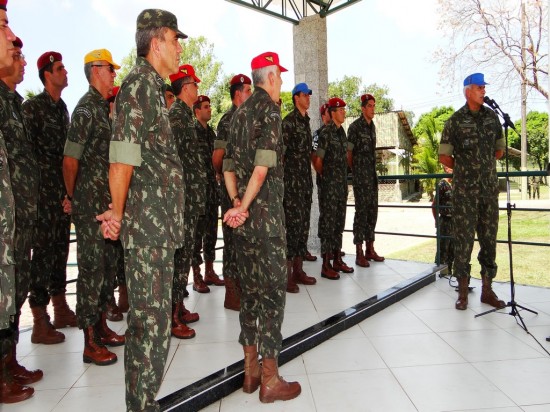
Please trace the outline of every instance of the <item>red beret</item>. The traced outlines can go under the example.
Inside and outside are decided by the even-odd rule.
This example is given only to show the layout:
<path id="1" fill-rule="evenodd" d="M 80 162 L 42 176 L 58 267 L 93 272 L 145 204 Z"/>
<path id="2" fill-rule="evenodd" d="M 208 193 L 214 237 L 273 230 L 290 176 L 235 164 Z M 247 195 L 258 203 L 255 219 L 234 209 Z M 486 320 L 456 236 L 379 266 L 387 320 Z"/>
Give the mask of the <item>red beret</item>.
<path id="1" fill-rule="evenodd" d="M 374 100 L 372 101 L 376 102 L 375 97 L 371 94 L 363 94 L 360 98 L 362 105 L 364 102 L 368 102 L 370 100 Z"/>
<path id="2" fill-rule="evenodd" d="M 322 115 L 327 111 L 329 107 L 328 103 L 325 103 L 321 105 L 319 109 L 321 115 Z"/>
<path id="3" fill-rule="evenodd" d="M 13 46 L 19 48 L 23 48 L 23 44 L 22 40 L 18 37 L 16 37 L 16 39 L 12 42 Z"/>
<path id="4" fill-rule="evenodd" d="M 199 95 L 196 102 L 193 104 L 197 105 L 202 103 L 203 102 L 210 102 L 210 100 L 208 96 L 203 95 Z"/>
<path id="5" fill-rule="evenodd" d="M 114 86 L 112 90 L 112 97 L 116 97 L 116 96 L 120 89 L 120 86 Z"/>
<path id="6" fill-rule="evenodd" d="M 177 80 L 181 78 L 188 77 L 192 77 L 194 81 L 194 82 L 199 83 L 202 81 L 196 76 L 193 66 L 186 64 L 179 67 L 178 72 L 169 76 L 172 83 Z"/>
<path id="7" fill-rule="evenodd" d="M 62 61 L 62 56 L 59 52 L 49 51 L 44 53 L 38 58 L 37 63 L 37 67 L 39 71 L 47 65 L 56 61 Z"/>
<path id="8" fill-rule="evenodd" d="M 251 66 L 252 70 L 255 70 L 274 65 L 278 66 L 281 72 L 285 72 L 288 70 L 279 64 L 279 57 L 277 53 L 271 52 L 265 52 L 256 57 L 252 59 Z"/>
<path id="9" fill-rule="evenodd" d="M 237 74 L 231 79 L 230 84 L 230 85 L 243 84 L 243 85 L 246 84 L 250 85 L 252 83 L 250 78 L 247 76 L 243 74 Z"/>
<path id="10" fill-rule="evenodd" d="M 336 97 L 332 97 L 334 98 L 329 99 L 328 104 L 329 108 L 334 108 L 345 107 L 346 105 L 345 101 L 344 101 L 341 99 Z"/>
<path id="11" fill-rule="evenodd" d="M 5 11 L 7 11 L 7 0 L 0 0 L 0 9 L 1 9 Z"/>

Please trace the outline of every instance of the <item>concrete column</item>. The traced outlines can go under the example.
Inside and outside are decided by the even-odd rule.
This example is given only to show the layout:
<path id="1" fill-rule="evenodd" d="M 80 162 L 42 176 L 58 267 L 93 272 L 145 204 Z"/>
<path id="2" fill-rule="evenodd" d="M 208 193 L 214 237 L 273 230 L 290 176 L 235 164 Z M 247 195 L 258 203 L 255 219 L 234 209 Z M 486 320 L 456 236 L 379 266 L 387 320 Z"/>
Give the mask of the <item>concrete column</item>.
<path id="1" fill-rule="evenodd" d="M 293 29 L 293 48 L 294 62 L 295 84 L 305 82 L 313 92 L 309 111 L 312 133 L 322 125 L 318 108 L 328 99 L 328 71 L 327 48 L 327 32 L 326 19 L 316 15 L 303 18 Z M 320 250 L 320 242 L 317 236 L 319 213 L 317 190 L 314 182 L 313 199 L 310 224 L 310 234 L 308 242 L 308 249 L 314 253 L 318 254 Z M 315 173 L 312 168 L 313 179 L 315 183 Z"/>

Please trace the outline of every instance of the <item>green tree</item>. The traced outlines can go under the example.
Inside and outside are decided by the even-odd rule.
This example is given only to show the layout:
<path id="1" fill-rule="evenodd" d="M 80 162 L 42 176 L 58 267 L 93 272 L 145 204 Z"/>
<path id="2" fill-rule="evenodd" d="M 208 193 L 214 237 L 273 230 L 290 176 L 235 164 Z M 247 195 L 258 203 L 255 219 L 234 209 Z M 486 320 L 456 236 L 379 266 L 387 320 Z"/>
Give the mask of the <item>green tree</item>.
<path id="1" fill-rule="evenodd" d="M 279 94 L 282 102 L 281 107 L 281 114 L 282 118 L 286 117 L 286 115 L 287 115 L 294 110 L 294 105 L 292 101 L 292 97 L 291 92 L 283 91 Z"/>
<path id="2" fill-rule="evenodd" d="M 375 83 L 362 87 L 362 81 L 361 77 L 353 76 L 344 76 L 343 80 L 338 80 L 329 83 L 329 97 L 338 97 L 343 99 L 347 105 L 347 117 L 356 117 L 361 115 L 360 95 L 367 93 L 372 94 L 376 100 L 376 112 L 384 112 L 393 110 L 393 100 L 389 96 L 389 88 L 386 86 L 380 86 Z"/>
<path id="3" fill-rule="evenodd" d="M 527 139 L 528 153 L 529 157 L 528 160 L 538 167 L 538 170 L 544 170 L 548 162 L 548 113 L 543 113 L 535 111 L 530 111 L 526 117 Z M 521 121 L 519 120 L 515 123 L 515 127 L 520 135 L 510 130 L 508 136 L 509 142 L 509 146 L 521 150 L 520 136 L 521 134 Z M 510 157 L 509 161 L 513 167 L 519 170 L 520 166 L 520 157 Z"/>

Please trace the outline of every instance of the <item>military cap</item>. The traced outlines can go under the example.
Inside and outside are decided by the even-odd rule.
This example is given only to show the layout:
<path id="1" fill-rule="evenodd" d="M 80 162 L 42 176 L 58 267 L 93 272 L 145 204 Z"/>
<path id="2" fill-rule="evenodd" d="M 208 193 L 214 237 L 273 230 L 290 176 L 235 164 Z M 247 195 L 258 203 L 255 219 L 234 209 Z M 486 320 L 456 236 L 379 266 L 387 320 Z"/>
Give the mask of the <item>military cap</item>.
<path id="1" fill-rule="evenodd" d="M 328 102 L 328 107 L 330 108 L 334 108 L 345 107 L 346 105 L 345 101 L 337 97 L 332 97 L 334 98 L 330 98 Z"/>
<path id="2" fill-rule="evenodd" d="M 173 89 L 171 84 L 166 84 L 165 92 L 166 91 L 173 93 L 174 93 Z"/>
<path id="3" fill-rule="evenodd" d="M 293 88 L 292 92 L 292 96 L 293 96 L 299 93 L 302 93 L 311 95 L 312 94 L 312 90 L 310 89 L 306 83 L 299 83 Z"/>
<path id="4" fill-rule="evenodd" d="M 188 64 L 184 64 L 179 67 L 178 72 L 169 76 L 172 83 L 177 80 L 186 77 L 192 77 L 194 81 L 194 82 L 199 83 L 202 81 L 196 76 L 194 68 L 190 65 Z"/>
<path id="5" fill-rule="evenodd" d="M 371 94 L 367 94 L 369 93 L 361 95 L 360 99 L 362 104 L 370 100 L 373 100 L 375 103 L 376 101 L 375 97 Z"/>
<path id="6" fill-rule="evenodd" d="M 283 67 L 279 63 L 279 57 L 277 53 L 271 52 L 266 52 L 259 55 L 252 59 L 251 66 L 251 70 L 255 70 L 274 65 L 278 66 L 281 72 L 285 72 L 289 70 Z"/>
<path id="7" fill-rule="evenodd" d="M 188 37 L 187 35 L 183 33 L 178 29 L 177 20 L 176 16 L 172 13 L 168 11 L 160 9 L 145 9 L 138 15 L 136 25 L 138 30 L 150 29 L 155 28 L 165 27 L 169 28 L 173 30 L 177 33 L 177 37 L 184 39 Z"/>
<path id="8" fill-rule="evenodd" d="M 484 75 L 481 73 L 473 73 L 465 78 L 463 84 L 464 86 L 468 86 L 473 84 L 476 85 L 484 85 L 489 84 L 484 81 Z"/>
<path id="9" fill-rule="evenodd" d="M 16 39 L 12 42 L 13 46 L 19 48 L 23 48 L 23 44 L 22 40 L 18 37 L 16 37 Z"/>
<path id="10" fill-rule="evenodd" d="M 246 84 L 251 85 L 252 83 L 251 79 L 247 76 L 243 74 L 238 74 L 234 76 L 233 77 L 230 82 L 230 85 L 242 84 L 242 85 Z"/>
<path id="11" fill-rule="evenodd" d="M 98 49 L 90 52 L 85 55 L 84 60 L 84 64 L 91 63 L 97 61 L 106 61 L 116 69 L 120 69 L 120 65 L 116 64 L 113 60 L 111 53 L 106 49 Z"/>
<path id="12" fill-rule="evenodd" d="M 325 103 L 321 105 L 319 109 L 320 115 L 322 115 L 327 111 L 329 107 L 328 103 Z"/>
<path id="13" fill-rule="evenodd" d="M 0 0 L 0 9 L 1 9 L 5 11 L 7 11 L 7 0 Z"/>
<path id="14" fill-rule="evenodd" d="M 196 102 L 193 104 L 196 105 L 201 104 L 203 102 L 210 102 L 210 100 L 208 96 L 203 95 L 199 95 Z"/>
<path id="15" fill-rule="evenodd" d="M 49 64 L 58 61 L 62 61 L 62 56 L 60 53 L 53 51 L 49 51 L 44 53 L 38 58 L 37 63 L 37 67 L 39 71 Z"/>

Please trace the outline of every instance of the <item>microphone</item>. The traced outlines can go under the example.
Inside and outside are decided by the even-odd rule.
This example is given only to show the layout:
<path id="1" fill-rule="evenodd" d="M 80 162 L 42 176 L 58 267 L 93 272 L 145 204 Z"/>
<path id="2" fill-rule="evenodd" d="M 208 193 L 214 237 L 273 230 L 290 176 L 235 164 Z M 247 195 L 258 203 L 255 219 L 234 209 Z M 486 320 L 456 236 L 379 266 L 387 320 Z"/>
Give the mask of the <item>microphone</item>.
<path id="1" fill-rule="evenodd" d="M 498 106 L 497 103 L 492 99 L 491 99 L 487 96 L 485 96 L 484 99 L 483 99 L 486 104 L 494 110 L 499 107 Z"/>

